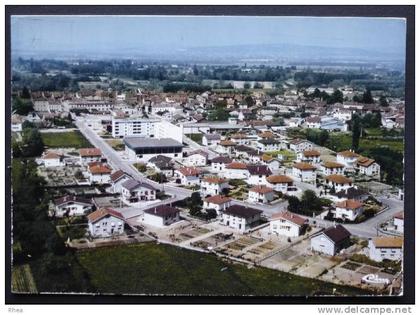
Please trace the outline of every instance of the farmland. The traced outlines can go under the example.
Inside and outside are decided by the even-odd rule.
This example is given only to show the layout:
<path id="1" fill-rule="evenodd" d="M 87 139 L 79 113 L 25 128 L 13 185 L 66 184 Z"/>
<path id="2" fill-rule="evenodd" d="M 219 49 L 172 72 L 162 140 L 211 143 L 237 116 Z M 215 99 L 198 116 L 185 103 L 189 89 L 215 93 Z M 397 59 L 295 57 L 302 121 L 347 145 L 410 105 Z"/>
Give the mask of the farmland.
<path id="1" fill-rule="evenodd" d="M 42 139 L 45 145 L 49 148 L 77 148 L 75 149 L 83 148 L 92 147 L 89 141 L 78 131 L 70 131 L 66 132 L 61 132 L 41 133 Z"/>

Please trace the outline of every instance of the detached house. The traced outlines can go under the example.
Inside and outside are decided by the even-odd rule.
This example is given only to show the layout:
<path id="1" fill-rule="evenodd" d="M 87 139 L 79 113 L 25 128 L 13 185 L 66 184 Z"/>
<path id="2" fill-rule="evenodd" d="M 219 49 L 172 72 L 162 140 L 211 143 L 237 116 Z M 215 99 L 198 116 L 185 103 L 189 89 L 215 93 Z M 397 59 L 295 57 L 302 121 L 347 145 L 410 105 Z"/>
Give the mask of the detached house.
<path id="1" fill-rule="evenodd" d="M 256 185 L 267 184 L 267 180 L 266 180 L 268 176 L 272 175 L 272 173 L 268 166 L 264 165 L 249 165 L 248 164 L 247 169 L 249 173 L 247 180 L 247 183 L 251 185 Z"/>
<path id="2" fill-rule="evenodd" d="M 401 260 L 403 255 L 403 237 L 377 237 L 370 240 L 368 245 L 369 251 L 369 258 L 375 261 L 381 262 L 385 259 L 394 261 Z"/>
<path id="3" fill-rule="evenodd" d="M 352 180 L 342 175 L 333 174 L 335 175 L 330 175 L 325 177 L 325 181 L 326 185 L 337 192 L 341 191 L 342 190 L 346 190 L 352 187 L 353 187 Z"/>
<path id="4" fill-rule="evenodd" d="M 206 166 L 208 157 L 208 153 L 201 150 L 197 150 L 188 153 L 184 164 L 188 166 Z"/>
<path id="5" fill-rule="evenodd" d="M 222 212 L 227 208 L 231 206 L 231 198 L 221 195 L 214 195 L 204 199 L 203 208 L 204 209 L 212 209 L 216 210 L 217 214 L 217 215 L 221 215 Z"/>
<path id="6" fill-rule="evenodd" d="M 211 177 L 206 177 L 202 179 L 201 184 L 201 194 L 204 196 L 211 195 L 215 195 L 222 194 L 222 193 L 225 189 L 229 189 L 229 187 L 228 180 L 223 178 L 215 177 L 217 176 L 213 176 Z"/>
<path id="7" fill-rule="evenodd" d="M 54 213 L 56 217 L 63 217 L 64 215 L 71 216 L 79 216 L 84 215 L 88 212 L 92 210 L 93 205 L 91 200 L 80 197 L 73 195 L 68 195 L 61 197 L 54 200 L 55 209 L 55 213 Z"/>
<path id="8" fill-rule="evenodd" d="M 249 190 L 248 199 L 249 201 L 253 203 L 260 203 L 264 204 L 269 203 L 274 200 L 274 190 L 271 188 L 267 186 L 263 185 L 258 185 L 253 187 Z"/>
<path id="9" fill-rule="evenodd" d="M 310 141 L 306 140 L 298 139 L 294 139 L 289 142 L 289 146 L 290 150 L 294 151 L 295 153 L 313 149 L 313 145 Z"/>
<path id="10" fill-rule="evenodd" d="M 161 205 L 156 207 L 145 210 L 144 213 L 143 220 L 144 224 L 151 225 L 157 227 L 163 227 L 168 226 L 181 220 L 179 215 L 180 211 L 176 208 L 166 205 Z"/>
<path id="11" fill-rule="evenodd" d="M 270 156 L 266 154 L 263 154 L 261 157 L 261 162 L 265 165 L 267 165 L 269 169 L 273 172 L 274 172 L 278 171 L 281 167 L 281 162 L 277 159 Z"/>
<path id="12" fill-rule="evenodd" d="M 118 170 L 110 175 L 111 182 L 112 186 L 112 189 L 114 193 L 121 193 L 121 184 L 127 180 L 131 178 L 130 176 L 121 170 Z"/>
<path id="13" fill-rule="evenodd" d="M 272 187 L 275 191 L 280 192 L 284 194 L 286 194 L 290 191 L 296 191 L 296 187 L 293 184 L 293 179 L 287 176 L 283 175 L 274 175 L 267 177 L 267 180 L 268 186 Z"/>
<path id="14" fill-rule="evenodd" d="M 364 211 L 363 204 L 356 200 L 351 199 L 336 203 L 335 205 L 334 218 L 339 219 L 351 221 L 355 221 L 363 212 Z"/>
<path id="15" fill-rule="evenodd" d="M 107 208 L 101 208 L 88 215 L 88 227 L 90 234 L 94 237 L 110 237 L 115 235 L 119 235 L 123 234 L 124 230 L 124 225 L 125 221 L 123 215 L 119 212 L 115 210 Z"/>
<path id="16" fill-rule="evenodd" d="M 224 174 L 226 178 L 233 179 L 247 179 L 249 175 L 249 172 L 246 164 L 238 162 L 233 162 L 226 165 L 225 172 Z"/>
<path id="17" fill-rule="evenodd" d="M 93 162 L 88 164 L 88 168 L 89 178 L 91 184 L 107 184 L 111 182 L 111 178 L 110 176 L 112 172 L 111 168 L 106 164 L 99 163 L 97 162 Z"/>
<path id="18" fill-rule="evenodd" d="M 401 211 L 394 215 L 393 220 L 393 224 L 395 228 L 396 231 L 400 233 L 404 233 L 404 211 Z"/>
<path id="19" fill-rule="evenodd" d="M 211 170 L 215 172 L 225 171 L 226 165 L 230 164 L 232 161 L 233 160 L 228 157 L 220 156 L 211 160 Z"/>
<path id="20" fill-rule="evenodd" d="M 156 191 L 154 187 L 146 183 L 138 181 L 134 179 L 128 179 L 121 184 L 121 197 L 123 201 L 130 203 L 135 203 L 141 201 L 150 201 L 156 199 Z"/>
<path id="21" fill-rule="evenodd" d="M 307 223 L 307 219 L 301 217 L 295 214 L 288 211 L 283 211 L 272 215 L 270 222 L 270 233 L 290 237 L 298 237 L 303 232 L 304 228 Z"/>
<path id="22" fill-rule="evenodd" d="M 297 161 L 300 162 L 304 162 L 312 164 L 316 164 L 320 163 L 320 152 L 319 152 L 315 150 L 305 150 L 305 151 L 297 153 Z"/>
<path id="23" fill-rule="evenodd" d="M 147 163 L 148 166 L 153 168 L 154 169 L 158 172 L 163 174 L 169 177 L 173 176 L 174 172 L 174 164 L 172 158 L 167 156 L 162 155 L 158 155 L 156 156 L 151 158 Z"/>
<path id="24" fill-rule="evenodd" d="M 222 223 L 225 225 L 235 229 L 241 232 L 245 232 L 249 229 L 256 223 L 260 221 L 262 211 L 257 209 L 242 206 L 238 205 L 233 205 L 227 208 L 226 208 L 222 215 Z"/>
<path id="25" fill-rule="evenodd" d="M 333 162 L 324 162 L 321 166 L 321 170 L 324 175 L 327 176 L 336 174 L 341 175 L 345 174 L 344 173 L 344 165 L 339 163 Z"/>
<path id="26" fill-rule="evenodd" d="M 348 246 L 350 241 L 350 232 L 341 225 L 339 225 L 332 227 L 328 228 L 317 235 L 311 238 L 311 251 L 322 253 L 328 255 L 333 256 L 340 251 Z"/>
<path id="27" fill-rule="evenodd" d="M 272 139 L 264 139 L 257 141 L 256 145 L 257 149 L 263 152 L 277 151 L 281 149 L 281 145 L 279 141 Z"/>
<path id="28" fill-rule="evenodd" d="M 344 168 L 355 169 L 356 167 L 357 159 L 359 158 L 359 154 L 355 153 L 356 152 L 349 150 L 345 150 L 347 151 L 344 151 L 337 153 L 337 162 L 344 165 L 346 167 Z"/>
<path id="29" fill-rule="evenodd" d="M 375 160 L 367 158 L 368 157 L 359 157 L 357 160 L 357 168 L 359 173 L 368 176 L 375 177 L 379 177 L 380 175 L 380 168 L 379 164 L 375 162 Z"/>
<path id="30" fill-rule="evenodd" d="M 200 180 L 201 170 L 197 168 L 191 167 L 184 167 L 175 171 L 175 176 L 178 177 L 180 184 L 187 186 L 191 186 L 198 185 L 200 184 Z"/>
<path id="31" fill-rule="evenodd" d="M 223 140 L 217 145 L 216 150 L 217 151 L 223 154 L 232 154 L 235 146 L 236 146 L 236 143 L 230 140 Z"/>
<path id="32" fill-rule="evenodd" d="M 302 182 L 307 182 L 314 183 L 316 180 L 316 167 L 308 163 L 302 162 L 293 164 L 292 173 L 294 177 L 299 179 Z"/>
<path id="33" fill-rule="evenodd" d="M 218 134 L 205 134 L 202 139 L 202 144 L 205 146 L 216 146 L 220 143 L 221 139 L 221 136 Z"/>
<path id="34" fill-rule="evenodd" d="M 43 156 L 42 155 L 41 160 L 43 164 L 46 168 L 57 167 L 63 166 L 64 164 L 62 155 L 52 151 L 51 151 L 44 153 Z"/>
<path id="35" fill-rule="evenodd" d="M 96 148 L 82 148 L 84 149 L 80 149 L 79 152 L 81 164 L 87 164 L 93 162 L 100 162 L 102 157 L 102 154 L 100 149 Z"/>

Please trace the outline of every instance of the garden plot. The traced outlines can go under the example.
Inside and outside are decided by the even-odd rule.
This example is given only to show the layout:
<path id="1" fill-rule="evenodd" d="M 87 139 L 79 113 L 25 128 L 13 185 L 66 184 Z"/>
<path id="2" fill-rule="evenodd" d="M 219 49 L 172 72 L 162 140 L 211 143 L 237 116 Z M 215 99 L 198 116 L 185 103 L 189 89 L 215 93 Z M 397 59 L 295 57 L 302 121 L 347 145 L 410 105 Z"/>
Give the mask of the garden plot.
<path id="1" fill-rule="evenodd" d="M 270 241 L 267 242 L 252 248 L 248 250 L 244 256 L 244 259 L 252 261 L 255 261 L 261 259 L 265 256 L 270 253 L 277 248 L 278 248 L 278 244 L 277 244 L 270 240 Z"/>
<path id="2" fill-rule="evenodd" d="M 174 241 L 179 243 L 187 241 L 208 233 L 212 231 L 213 230 L 202 227 L 195 227 L 191 228 L 182 232 L 174 237 Z"/>
<path id="3" fill-rule="evenodd" d="M 218 249 L 217 251 L 230 256 L 238 257 L 238 258 L 243 256 L 246 249 L 255 245 L 263 241 L 263 239 L 248 236 L 244 236 L 219 248 Z"/>
<path id="4" fill-rule="evenodd" d="M 218 233 L 210 236 L 201 240 L 191 243 L 191 245 L 195 247 L 199 247 L 205 249 L 214 248 L 232 239 L 233 238 L 233 234 L 232 233 L 228 234 L 224 233 Z"/>

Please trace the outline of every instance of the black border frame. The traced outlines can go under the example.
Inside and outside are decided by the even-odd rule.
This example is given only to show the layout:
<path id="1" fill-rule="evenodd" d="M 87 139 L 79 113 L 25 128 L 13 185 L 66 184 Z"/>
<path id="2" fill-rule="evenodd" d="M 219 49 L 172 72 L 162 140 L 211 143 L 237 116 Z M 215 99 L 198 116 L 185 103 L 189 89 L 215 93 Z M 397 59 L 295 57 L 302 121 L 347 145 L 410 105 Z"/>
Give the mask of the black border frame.
<path id="1" fill-rule="evenodd" d="M 5 211 L 6 224 L 5 229 L 5 304 L 146 304 L 330 304 L 415 304 L 415 186 L 414 176 L 415 164 L 415 74 L 415 5 L 409 5 L 356 5 L 311 5 L 259 6 L 255 5 L 247 6 L 243 5 L 211 6 L 207 5 L 193 6 L 172 5 L 166 6 L 134 6 L 130 5 L 124 6 L 109 5 L 103 6 L 83 5 L 52 5 L 48 6 L 38 5 L 5 5 L 5 104 L 10 104 L 11 94 L 10 80 L 11 76 L 11 28 L 10 21 L 11 15 L 189 15 L 276 16 L 311 16 L 320 17 L 324 16 L 361 17 L 397 17 L 406 19 L 406 88 L 405 101 L 406 105 L 405 126 L 405 197 L 405 235 L 411 235 L 404 238 L 404 296 L 322 297 L 248 297 L 176 296 L 145 296 L 48 294 L 23 295 L 11 293 L 11 211 Z M 11 209 L 11 157 L 10 153 L 11 137 L 11 106 L 5 105 L 5 112 L 5 180 L 6 184 L 5 199 L 5 209 Z"/>

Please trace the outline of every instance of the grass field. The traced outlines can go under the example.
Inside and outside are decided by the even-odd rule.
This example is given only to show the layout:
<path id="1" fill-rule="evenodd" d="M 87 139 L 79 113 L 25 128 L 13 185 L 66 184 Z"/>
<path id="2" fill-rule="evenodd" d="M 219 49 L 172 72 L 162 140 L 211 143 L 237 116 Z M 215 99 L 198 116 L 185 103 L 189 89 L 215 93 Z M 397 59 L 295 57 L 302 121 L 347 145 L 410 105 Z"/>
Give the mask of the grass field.
<path id="1" fill-rule="evenodd" d="M 354 288 L 335 285 L 317 280 L 305 278 L 264 268 L 255 268 L 249 269 L 245 266 L 222 261 L 215 256 L 191 251 L 167 245 L 145 244 L 130 245 L 77 252 L 78 259 L 83 269 L 87 274 L 92 286 L 99 292 L 104 293 L 161 294 L 182 294 L 231 295 L 303 295 L 332 294 L 333 287 L 337 289 L 336 294 L 346 295 L 367 294 L 367 292 Z"/>
<path id="2" fill-rule="evenodd" d="M 363 151 L 368 150 L 373 148 L 386 147 L 392 150 L 399 152 L 404 152 L 404 143 L 402 139 L 393 140 L 379 139 L 372 140 L 370 139 L 360 138 L 359 145 L 360 150 Z M 351 148 L 352 140 L 351 134 L 345 133 L 330 133 L 330 139 L 327 146 L 331 149 L 338 152 Z"/>
<path id="3" fill-rule="evenodd" d="M 32 274 L 30 267 L 28 264 L 25 264 L 21 265 L 13 266 L 12 271 L 12 291 L 14 292 L 27 293 L 36 293 L 37 289 Z"/>
<path id="4" fill-rule="evenodd" d="M 42 139 L 45 145 L 51 148 L 77 148 L 75 149 L 83 148 L 92 147 L 91 143 L 78 131 L 68 131 L 70 132 L 50 133 L 41 133 Z"/>
<path id="5" fill-rule="evenodd" d="M 199 133 L 201 134 L 186 134 L 186 136 L 199 144 L 203 144 L 202 143 L 203 134 Z"/>

